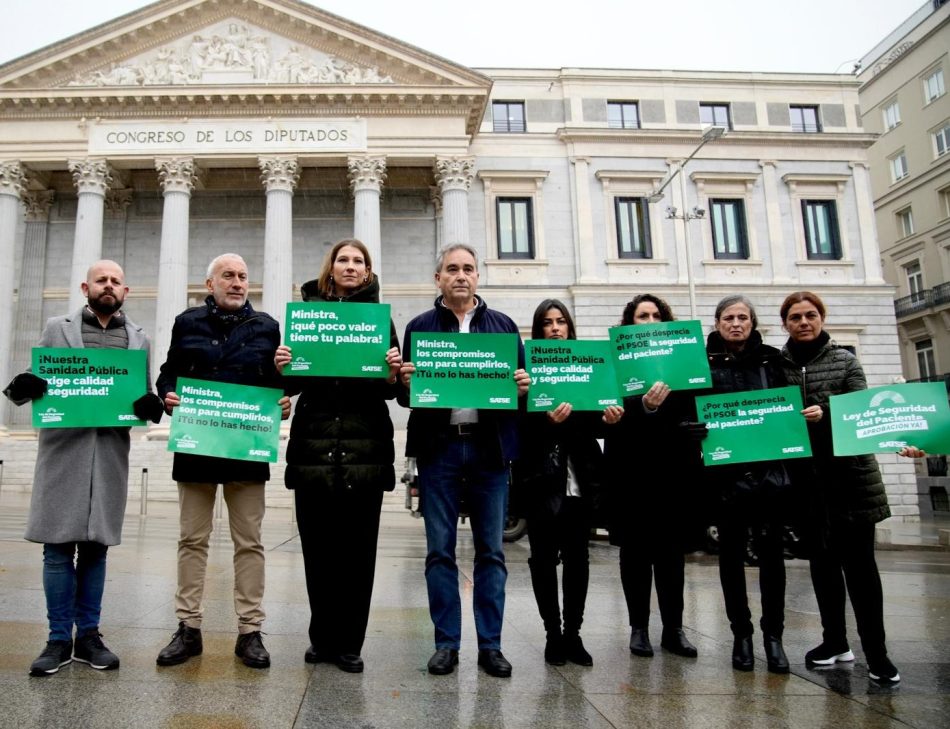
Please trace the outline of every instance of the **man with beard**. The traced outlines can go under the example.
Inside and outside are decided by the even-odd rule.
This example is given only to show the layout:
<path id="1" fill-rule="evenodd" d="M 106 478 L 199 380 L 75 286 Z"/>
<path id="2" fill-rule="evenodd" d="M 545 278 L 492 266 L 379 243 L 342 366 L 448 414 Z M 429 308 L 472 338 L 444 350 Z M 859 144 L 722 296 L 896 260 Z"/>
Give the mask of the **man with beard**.
<path id="1" fill-rule="evenodd" d="M 119 668 L 119 658 L 102 643 L 99 622 L 105 580 L 107 548 L 120 543 L 127 496 L 130 437 L 129 427 L 49 428 L 40 431 L 26 540 L 43 543 L 43 581 L 49 624 L 49 639 L 45 649 L 30 667 L 30 676 L 49 676 L 74 659 L 100 670 Z M 92 264 L 81 287 L 88 303 L 74 314 L 49 318 L 40 339 L 39 347 L 141 349 L 148 355 L 149 342 L 142 328 L 131 322 L 120 310 L 128 291 L 122 268 L 114 261 L 102 260 Z M 3 393 L 18 406 L 43 395 L 47 389 L 47 381 L 27 371 L 13 379 Z M 163 411 L 162 403 L 152 391 L 147 371 L 142 390 L 148 392 L 132 404 L 136 417 L 159 422 Z"/>

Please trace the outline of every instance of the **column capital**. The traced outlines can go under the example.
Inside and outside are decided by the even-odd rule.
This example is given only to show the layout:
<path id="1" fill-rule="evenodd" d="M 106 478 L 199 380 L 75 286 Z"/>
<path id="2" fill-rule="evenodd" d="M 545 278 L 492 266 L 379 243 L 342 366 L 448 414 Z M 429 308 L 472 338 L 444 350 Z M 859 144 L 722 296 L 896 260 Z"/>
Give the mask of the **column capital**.
<path id="1" fill-rule="evenodd" d="M 869 169 L 869 163 L 866 161 L 850 161 L 848 164 L 849 168 L 853 170 L 860 168 L 867 170 Z"/>
<path id="2" fill-rule="evenodd" d="M 299 171 L 297 157 L 291 157 L 273 156 L 275 157 L 259 157 L 259 165 L 261 172 L 261 181 L 264 185 L 266 191 L 279 190 L 293 192 L 299 179 Z"/>
<path id="3" fill-rule="evenodd" d="M 770 159 L 761 159 L 757 162 L 761 168 L 770 167 L 774 168 L 777 167 L 777 161 Z"/>
<path id="4" fill-rule="evenodd" d="M 347 163 L 351 188 L 354 193 L 363 190 L 370 190 L 379 193 L 386 176 L 386 160 L 385 156 L 364 155 L 366 156 L 349 157 Z"/>
<path id="5" fill-rule="evenodd" d="M 48 219 L 49 212 L 55 196 L 54 190 L 46 190 L 34 191 L 28 190 L 23 193 L 22 198 L 25 208 L 25 216 L 28 221 L 39 221 Z"/>
<path id="6" fill-rule="evenodd" d="M 196 178 L 196 170 L 193 159 L 189 157 L 170 157 L 166 158 L 156 158 L 155 163 L 156 169 L 159 173 L 159 183 L 163 193 L 180 192 L 190 195 L 194 187 Z"/>
<path id="7" fill-rule="evenodd" d="M 123 188 L 121 189 L 109 189 L 105 196 L 105 208 L 111 215 L 118 216 L 125 212 L 131 203 L 133 195 L 133 188 Z"/>
<path id="8" fill-rule="evenodd" d="M 23 166 L 18 160 L 0 161 L 0 194 L 8 195 L 21 198 L 26 189 L 26 178 Z"/>
<path id="9" fill-rule="evenodd" d="M 467 192 L 470 188 L 474 175 L 475 158 L 468 156 L 463 157 L 457 156 L 437 157 L 434 166 L 436 182 L 442 191 L 453 190 L 461 190 Z"/>
<path id="10" fill-rule="evenodd" d="M 112 182 L 112 177 L 107 162 L 103 159 L 85 158 L 81 159 L 68 160 L 68 167 L 73 177 L 73 181 L 79 193 L 90 193 L 104 196 L 106 190 Z"/>

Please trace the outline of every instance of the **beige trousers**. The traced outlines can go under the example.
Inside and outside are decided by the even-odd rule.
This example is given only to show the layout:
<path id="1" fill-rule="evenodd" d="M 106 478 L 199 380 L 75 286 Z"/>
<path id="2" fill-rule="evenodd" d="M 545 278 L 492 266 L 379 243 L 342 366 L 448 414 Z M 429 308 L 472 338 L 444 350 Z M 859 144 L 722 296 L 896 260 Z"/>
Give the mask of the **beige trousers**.
<path id="1" fill-rule="evenodd" d="M 265 508 L 265 484 L 261 482 L 228 482 L 223 485 L 223 494 L 227 509 L 231 536 L 234 547 L 234 608 L 239 620 L 239 633 L 248 633 L 260 630 L 264 617 L 262 606 L 265 580 L 265 561 L 261 535 L 261 526 Z M 177 619 L 189 627 L 200 628 L 202 619 L 202 601 L 217 484 L 179 482 L 180 536 L 178 547 L 178 585 L 175 601 Z"/>

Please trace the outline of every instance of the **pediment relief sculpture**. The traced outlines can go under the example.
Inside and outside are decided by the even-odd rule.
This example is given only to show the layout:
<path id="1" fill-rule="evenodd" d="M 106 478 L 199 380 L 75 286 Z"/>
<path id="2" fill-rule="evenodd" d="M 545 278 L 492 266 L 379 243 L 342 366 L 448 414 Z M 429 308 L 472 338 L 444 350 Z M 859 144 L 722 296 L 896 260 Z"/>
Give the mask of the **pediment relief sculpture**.
<path id="1" fill-rule="evenodd" d="M 377 67 L 363 66 L 322 53 L 232 19 L 222 22 L 152 53 L 113 65 L 107 70 L 101 69 L 79 75 L 68 86 L 144 86 L 237 83 L 310 84 L 394 84 L 392 77 L 381 73 Z"/>

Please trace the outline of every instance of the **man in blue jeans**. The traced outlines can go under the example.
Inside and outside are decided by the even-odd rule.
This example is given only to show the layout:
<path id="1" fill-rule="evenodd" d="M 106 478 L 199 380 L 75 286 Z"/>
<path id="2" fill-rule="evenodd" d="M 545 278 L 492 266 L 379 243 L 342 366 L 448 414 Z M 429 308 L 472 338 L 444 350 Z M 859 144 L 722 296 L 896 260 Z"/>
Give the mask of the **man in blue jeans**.
<path id="1" fill-rule="evenodd" d="M 502 538 L 508 495 L 508 466 L 517 455 L 516 411 L 416 408 L 409 417 L 406 454 L 417 459 L 427 540 L 426 576 L 430 613 L 435 629 L 435 652 L 428 663 L 428 671 L 439 676 L 451 673 L 458 661 L 461 633 L 461 606 L 455 550 L 460 499 L 464 492 L 474 537 L 475 551 L 473 604 L 478 642 L 478 664 L 491 676 L 510 677 L 512 668 L 501 652 L 501 632 L 504 609 L 504 591 L 507 574 Z M 506 333 L 518 334 L 518 328 L 508 316 L 490 309 L 476 293 L 478 275 L 476 250 L 465 244 L 452 244 L 440 251 L 434 278 L 441 292 L 432 309 L 414 318 L 406 328 L 404 341 L 404 363 L 401 370 L 403 384 L 408 387 L 415 368 L 411 361 L 411 335 L 416 332 Z M 527 393 L 530 378 L 524 369 L 524 350 L 519 336 L 519 368 L 513 373 L 520 397 Z"/>
<path id="2" fill-rule="evenodd" d="M 26 539 L 43 544 L 43 581 L 49 626 L 48 645 L 30 667 L 30 676 L 49 676 L 74 659 L 100 670 L 119 668 L 119 658 L 102 643 L 99 625 L 108 547 L 119 544 L 126 505 L 130 435 L 128 427 L 48 428 L 40 432 Z M 49 318 L 39 342 L 40 347 L 136 349 L 145 350 L 148 363 L 148 341 L 142 328 L 130 321 L 120 310 L 128 291 L 123 271 L 116 262 L 105 260 L 92 264 L 81 287 L 88 303 L 72 315 Z M 17 376 L 3 392 L 18 406 L 42 396 L 47 390 L 47 381 L 27 371 Z M 131 404 L 136 417 L 159 422 L 164 406 L 152 390 L 147 370 L 142 385 L 143 396 Z"/>

